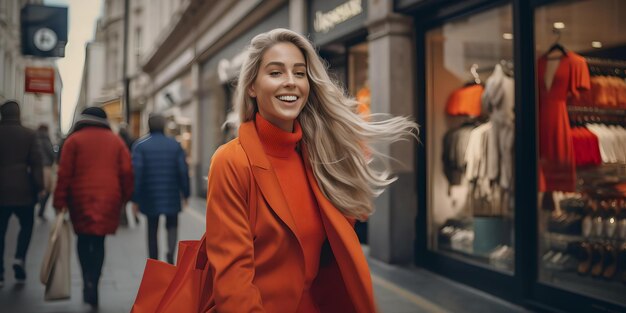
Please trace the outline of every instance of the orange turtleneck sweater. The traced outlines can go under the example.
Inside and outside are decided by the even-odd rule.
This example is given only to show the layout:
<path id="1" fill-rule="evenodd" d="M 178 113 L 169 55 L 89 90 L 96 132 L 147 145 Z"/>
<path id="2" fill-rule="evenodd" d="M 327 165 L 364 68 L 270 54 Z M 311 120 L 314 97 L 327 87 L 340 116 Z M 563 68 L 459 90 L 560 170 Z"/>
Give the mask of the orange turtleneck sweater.
<path id="1" fill-rule="evenodd" d="M 302 245 L 305 264 L 305 287 L 297 313 L 318 313 L 319 311 L 310 294 L 310 287 L 318 272 L 322 244 L 326 238 L 318 206 L 308 181 L 302 155 L 295 149 L 302 137 L 302 131 L 299 123 L 295 120 L 293 133 L 286 132 L 263 118 L 258 112 L 255 125 L 265 152 L 278 179 L 279 183 L 295 221 L 297 229 L 296 233 Z"/>

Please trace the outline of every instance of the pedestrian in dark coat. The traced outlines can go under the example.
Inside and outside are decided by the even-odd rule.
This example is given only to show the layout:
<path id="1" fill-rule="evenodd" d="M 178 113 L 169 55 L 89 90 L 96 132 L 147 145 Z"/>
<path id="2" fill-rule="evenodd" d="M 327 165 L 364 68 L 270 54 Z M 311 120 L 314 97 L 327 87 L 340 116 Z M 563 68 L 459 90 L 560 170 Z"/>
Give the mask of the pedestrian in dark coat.
<path id="1" fill-rule="evenodd" d="M 44 182 L 44 190 L 39 194 L 38 201 L 39 204 L 38 215 L 41 219 L 45 220 L 44 213 L 52 189 L 53 181 L 53 167 L 56 158 L 53 146 L 49 136 L 49 129 L 47 124 L 41 124 L 36 133 L 42 155 L 43 172 Z"/>
<path id="2" fill-rule="evenodd" d="M 130 152 L 132 149 L 132 145 L 134 144 L 135 140 L 130 134 L 127 128 L 128 126 L 124 124 L 125 125 L 120 125 L 119 129 L 118 134 L 122 139 L 126 145 Z"/>
<path id="3" fill-rule="evenodd" d="M 134 144 L 135 140 L 130 134 L 127 128 L 128 126 L 125 122 L 119 125 L 118 135 L 124 142 L 130 153 L 132 149 L 132 145 Z M 125 226 L 132 225 L 134 224 L 129 224 L 127 213 L 127 207 L 128 202 L 122 203 L 122 212 L 120 221 L 120 225 Z M 135 223 L 138 223 L 138 218 L 136 214 L 134 214 Z M 131 210 L 129 206 L 128 210 Z"/>
<path id="4" fill-rule="evenodd" d="M 187 164 L 185 160 L 185 153 L 178 142 L 164 135 L 165 119 L 159 115 L 152 115 L 149 119 L 150 134 L 137 142 L 133 148 L 132 158 L 135 180 L 135 191 L 133 197 L 133 201 L 141 212 L 147 216 L 148 224 L 148 242 L 149 258 L 158 259 L 158 246 L 157 241 L 158 223 L 160 215 L 165 215 L 168 240 L 167 262 L 172 263 L 177 241 L 178 214 L 181 210 L 181 200 L 186 200 L 190 194 L 190 188 Z"/>
<path id="5" fill-rule="evenodd" d="M 25 266 L 25 260 L 31 237 L 34 217 L 34 206 L 37 200 L 37 195 L 43 188 L 43 180 L 41 154 L 35 132 L 21 125 L 20 120 L 20 111 L 18 103 L 14 101 L 6 101 L 0 108 L 0 286 L 4 285 L 4 251 L 5 237 L 10 217 L 14 214 L 19 220 L 20 228 L 13 267 L 16 281 L 24 282 L 26 277 Z"/>
<path id="6" fill-rule="evenodd" d="M 98 295 L 97 288 L 104 259 L 104 240 L 106 235 L 115 233 L 119 223 L 122 203 L 129 200 L 133 189 L 133 181 L 130 155 L 123 141 L 110 130 L 105 111 L 96 107 L 89 107 L 83 111 L 75 125 L 72 134 L 65 140 L 59 164 L 57 184 L 54 195 L 54 207 L 58 212 L 68 208 L 77 239 L 77 250 L 83 274 L 84 288 L 84 301 L 94 306 L 98 305 Z"/>

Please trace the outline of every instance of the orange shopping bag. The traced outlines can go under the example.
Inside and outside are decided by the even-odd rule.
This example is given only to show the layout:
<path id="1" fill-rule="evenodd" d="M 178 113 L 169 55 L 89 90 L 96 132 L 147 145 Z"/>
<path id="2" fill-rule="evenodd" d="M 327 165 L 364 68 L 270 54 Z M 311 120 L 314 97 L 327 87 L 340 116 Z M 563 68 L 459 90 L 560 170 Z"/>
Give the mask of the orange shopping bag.
<path id="1" fill-rule="evenodd" d="M 147 260 L 143 276 L 131 313 L 198 312 L 204 308 L 205 302 L 211 294 L 210 278 L 205 247 L 205 237 L 198 241 L 180 241 L 176 266 L 163 262 L 151 259 Z"/>
<path id="2" fill-rule="evenodd" d="M 176 266 L 148 258 L 143 276 L 131 313 L 172 313 L 215 312 L 215 303 L 212 296 L 213 288 L 213 274 L 209 265 L 206 249 L 206 233 L 200 240 L 180 241 L 178 251 Z M 253 178 L 250 190 L 255 190 L 249 194 L 250 211 L 248 216 L 250 228 L 254 233 L 256 222 L 258 193 L 255 181 Z"/>

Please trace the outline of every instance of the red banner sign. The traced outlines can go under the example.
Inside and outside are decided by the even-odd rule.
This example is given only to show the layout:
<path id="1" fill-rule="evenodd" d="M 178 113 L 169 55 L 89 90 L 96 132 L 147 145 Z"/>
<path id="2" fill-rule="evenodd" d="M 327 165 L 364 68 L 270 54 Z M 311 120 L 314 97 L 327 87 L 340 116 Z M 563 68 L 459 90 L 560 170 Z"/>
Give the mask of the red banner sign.
<path id="1" fill-rule="evenodd" d="M 54 86 L 55 76 L 55 72 L 54 68 L 48 67 L 25 67 L 25 92 L 55 94 Z"/>

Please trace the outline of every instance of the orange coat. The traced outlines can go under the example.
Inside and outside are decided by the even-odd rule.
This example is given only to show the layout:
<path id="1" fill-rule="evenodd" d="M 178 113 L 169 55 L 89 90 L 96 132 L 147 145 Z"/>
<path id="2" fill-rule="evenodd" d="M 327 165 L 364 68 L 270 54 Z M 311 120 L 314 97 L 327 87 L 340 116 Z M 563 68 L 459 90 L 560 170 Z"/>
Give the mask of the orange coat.
<path id="1" fill-rule="evenodd" d="M 253 121 L 241 125 L 237 138 L 219 148 L 213 156 L 209 177 L 207 199 L 206 226 L 207 252 L 213 278 L 213 289 L 209 302 L 210 312 L 279 312 L 292 313 L 296 311 L 303 291 L 305 278 L 304 257 L 301 245 L 295 233 L 296 225 L 271 165 L 265 154 Z M 376 312 L 369 269 L 351 221 L 344 216 L 322 193 L 318 186 L 309 163 L 305 157 L 305 164 L 308 178 L 317 201 L 330 248 L 326 257 L 323 251 L 318 275 L 311 287 L 311 292 L 321 312 L 348 312 L 369 313 Z M 249 209 L 249 203 L 256 204 L 256 210 Z"/>

